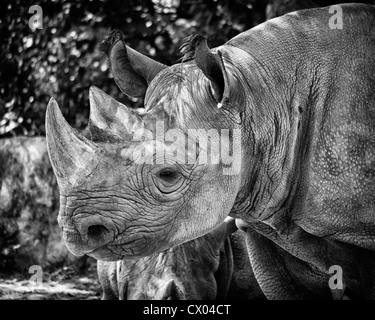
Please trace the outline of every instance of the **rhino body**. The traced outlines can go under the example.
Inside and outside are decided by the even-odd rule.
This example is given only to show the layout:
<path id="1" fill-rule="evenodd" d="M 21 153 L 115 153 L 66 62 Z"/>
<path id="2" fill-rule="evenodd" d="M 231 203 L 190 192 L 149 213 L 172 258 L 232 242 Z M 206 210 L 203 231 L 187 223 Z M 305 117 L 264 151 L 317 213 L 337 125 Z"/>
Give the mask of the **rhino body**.
<path id="1" fill-rule="evenodd" d="M 330 21 L 333 15 L 328 7 L 296 12 L 266 22 L 234 38 L 218 48 L 210 50 L 202 37 L 194 37 L 184 47 L 184 62 L 168 68 L 138 53 L 125 45 L 117 31 L 107 37 L 106 48 L 116 84 L 129 96 L 145 96 L 145 114 L 135 114 L 96 89 L 91 90 L 91 139 L 85 139 L 74 131 L 63 118 L 55 100 L 51 101 L 47 111 L 47 137 L 50 156 L 60 188 L 60 210 L 59 221 L 68 248 L 76 255 L 87 254 L 101 260 L 118 260 L 124 258 L 139 258 L 166 250 L 207 234 L 220 225 L 228 215 L 237 219 L 238 228 L 246 232 L 249 257 L 254 275 L 267 299 L 295 299 L 332 298 L 329 282 L 331 266 L 339 266 L 343 271 L 344 287 L 350 298 L 374 298 L 375 288 L 375 7 L 368 5 L 341 5 L 343 29 L 332 29 Z M 221 130 L 221 138 L 231 142 L 232 158 L 240 160 L 224 174 L 231 156 L 225 155 L 219 163 L 183 163 L 176 161 L 173 142 L 158 140 L 158 122 L 162 122 L 166 129 L 185 134 L 191 129 Z M 152 149 L 147 159 L 159 158 L 154 146 L 163 149 L 164 163 L 150 161 L 139 164 L 135 156 Z M 182 143 L 180 149 L 197 160 L 204 147 L 193 152 Z M 193 138 L 208 137 L 209 132 L 202 130 Z M 144 139 L 139 139 L 138 132 L 152 132 Z"/>
<path id="2" fill-rule="evenodd" d="M 239 231 L 227 236 L 217 235 L 224 231 L 217 229 L 207 235 L 154 255 L 136 260 L 123 260 L 114 262 L 98 261 L 98 275 L 103 291 L 102 300 L 178 300 L 187 299 L 202 300 L 225 299 L 263 299 L 264 297 L 253 275 L 249 259 L 247 254 L 245 234 Z"/>

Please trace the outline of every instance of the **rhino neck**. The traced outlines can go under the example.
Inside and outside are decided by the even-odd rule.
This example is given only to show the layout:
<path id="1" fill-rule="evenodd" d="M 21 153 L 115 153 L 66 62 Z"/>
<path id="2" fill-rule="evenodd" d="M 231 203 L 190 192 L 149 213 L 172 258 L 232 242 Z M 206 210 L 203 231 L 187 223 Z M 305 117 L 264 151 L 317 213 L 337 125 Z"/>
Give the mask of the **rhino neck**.
<path id="1" fill-rule="evenodd" d="M 246 143 L 243 147 L 244 152 L 241 188 L 231 215 L 249 222 L 256 220 L 261 221 L 275 228 L 289 220 L 288 213 L 288 208 L 292 204 L 300 176 L 300 160 L 306 146 L 303 143 L 308 128 L 302 121 L 306 114 L 304 114 L 309 98 L 309 92 L 301 83 L 309 83 L 310 79 L 301 79 L 298 68 L 298 60 L 287 62 L 287 71 L 283 62 L 287 57 L 278 56 L 274 59 L 264 56 L 262 47 L 246 50 L 229 45 L 228 50 L 232 56 L 240 59 L 239 71 L 247 81 L 246 87 L 247 95 L 246 107 L 243 117 L 243 123 L 245 130 L 245 139 Z"/>
<path id="2" fill-rule="evenodd" d="M 295 227 L 295 223 L 312 234 L 317 231 L 311 227 L 315 221 L 301 214 L 308 187 L 309 175 L 309 162 L 314 156 L 311 151 L 316 147 L 323 130 L 338 123 L 327 121 L 329 114 L 334 114 L 336 121 L 346 121 L 342 106 L 351 104 L 357 106 L 356 96 L 348 94 L 347 78 L 354 76 L 345 70 L 352 70 L 352 59 L 357 49 L 353 39 L 360 38 L 362 31 L 372 25 L 365 22 L 368 17 L 364 10 L 363 14 L 352 22 L 358 27 L 348 32 L 334 32 L 326 25 L 329 16 L 327 7 L 313 12 L 308 11 L 289 15 L 272 20 L 238 36 L 225 44 L 235 60 L 234 52 L 239 52 L 241 71 L 249 80 L 245 128 L 249 128 L 247 141 L 252 141 L 251 145 L 247 146 L 242 187 L 231 215 L 249 222 L 256 220 L 269 225 L 280 234 Z M 343 74 L 341 80 L 337 75 Z M 342 6 L 345 10 L 350 7 Z"/>
<path id="3" fill-rule="evenodd" d="M 229 41 L 224 47 L 233 52 L 239 52 L 241 71 L 249 80 L 246 114 L 246 128 L 249 128 L 248 140 L 253 142 L 247 149 L 244 181 L 231 215 L 248 220 L 263 221 L 279 231 L 285 229 L 291 220 L 303 220 L 299 212 L 306 193 L 308 177 L 308 164 L 312 157 L 311 151 L 318 143 L 323 131 L 333 125 L 339 125 L 338 121 L 346 121 L 342 106 L 347 105 L 358 106 L 358 96 L 348 94 L 347 78 L 353 77 L 353 62 L 358 54 L 358 47 L 353 39 L 363 38 L 363 34 L 368 34 L 372 24 L 368 22 L 373 9 L 369 7 L 354 19 L 350 19 L 355 10 L 350 11 L 351 6 L 342 5 L 345 12 L 345 24 L 352 23 L 357 27 L 347 31 L 332 30 L 327 26 L 330 15 L 327 8 L 323 8 L 291 14 L 269 21 L 250 30 Z M 333 114 L 337 122 L 327 122 L 329 114 Z M 365 55 L 365 49 L 359 53 Z M 317 231 L 310 228 L 309 232 Z M 293 213 L 290 208 L 293 203 Z"/>

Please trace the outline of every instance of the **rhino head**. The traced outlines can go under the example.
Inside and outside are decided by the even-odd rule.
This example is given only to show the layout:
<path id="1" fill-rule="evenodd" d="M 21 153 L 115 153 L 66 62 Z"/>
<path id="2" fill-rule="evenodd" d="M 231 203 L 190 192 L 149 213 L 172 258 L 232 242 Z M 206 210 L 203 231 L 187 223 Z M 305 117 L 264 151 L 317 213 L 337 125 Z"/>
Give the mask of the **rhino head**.
<path id="1" fill-rule="evenodd" d="M 106 49 L 115 81 L 122 91 L 132 97 L 145 97 L 145 112 L 141 114 L 136 113 L 95 87 L 90 89 L 90 139 L 85 138 L 66 122 L 55 100 L 51 99 L 47 109 L 46 122 L 47 142 L 50 158 L 60 188 L 60 208 L 58 220 L 68 249 L 75 255 L 80 256 L 86 254 L 99 260 L 112 261 L 128 257 L 138 258 L 162 251 L 201 236 L 215 229 L 230 213 L 242 183 L 241 123 L 240 114 L 244 97 L 234 73 L 219 51 L 210 51 L 203 39 L 193 39 L 195 59 L 169 67 L 163 65 L 133 50 L 125 45 L 119 32 L 115 32 L 107 38 Z M 219 142 L 215 146 L 212 141 Z"/>
<path id="2" fill-rule="evenodd" d="M 118 294 L 120 299 L 137 300 L 208 300 L 224 297 L 230 286 L 233 268 L 232 253 L 226 242 L 230 234 L 236 231 L 234 219 L 226 221 L 214 230 L 202 237 L 153 255 L 136 260 L 125 259 L 117 263 Z M 99 268 L 106 262 L 99 262 Z M 224 254 L 227 259 L 223 259 Z"/>

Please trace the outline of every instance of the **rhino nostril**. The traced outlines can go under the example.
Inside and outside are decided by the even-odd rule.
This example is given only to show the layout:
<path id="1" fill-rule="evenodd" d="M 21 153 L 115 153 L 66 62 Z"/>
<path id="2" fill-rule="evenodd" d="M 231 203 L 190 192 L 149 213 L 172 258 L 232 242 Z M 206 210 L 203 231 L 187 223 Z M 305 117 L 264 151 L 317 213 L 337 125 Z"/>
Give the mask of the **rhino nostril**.
<path id="1" fill-rule="evenodd" d="M 91 238 L 98 238 L 107 232 L 108 232 L 108 230 L 105 226 L 101 225 L 91 225 L 93 226 L 89 226 L 87 230 L 88 236 Z"/>
<path id="2" fill-rule="evenodd" d="M 86 246 L 85 251 L 92 251 L 107 244 L 113 240 L 114 234 L 114 228 L 112 224 L 102 217 L 93 215 L 83 219 L 78 220 L 76 223 L 76 230 L 79 232 L 81 240 L 84 246 Z"/>

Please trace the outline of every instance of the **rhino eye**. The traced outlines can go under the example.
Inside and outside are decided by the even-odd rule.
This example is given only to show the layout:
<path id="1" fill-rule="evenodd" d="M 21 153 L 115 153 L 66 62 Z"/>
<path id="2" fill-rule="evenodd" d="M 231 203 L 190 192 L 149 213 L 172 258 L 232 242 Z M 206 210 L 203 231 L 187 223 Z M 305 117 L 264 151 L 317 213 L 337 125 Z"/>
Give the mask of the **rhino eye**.
<path id="1" fill-rule="evenodd" d="M 168 183 L 172 183 L 178 179 L 179 177 L 179 173 L 175 171 L 168 169 L 164 170 L 159 173 L 159 178 Z"/>

